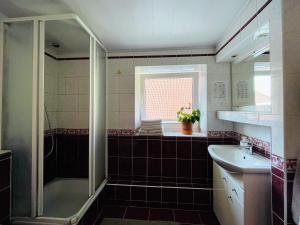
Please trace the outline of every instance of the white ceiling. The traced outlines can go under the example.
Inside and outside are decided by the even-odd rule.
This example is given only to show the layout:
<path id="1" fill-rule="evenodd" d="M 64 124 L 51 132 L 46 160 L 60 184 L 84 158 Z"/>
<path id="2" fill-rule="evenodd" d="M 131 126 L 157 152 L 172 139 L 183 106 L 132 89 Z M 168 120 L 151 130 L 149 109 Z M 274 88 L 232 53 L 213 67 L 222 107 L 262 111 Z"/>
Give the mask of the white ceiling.
<path id="1" fill-rule="evenodd" d="M 0 11 L 10 17 L 39 15 L 43 14 L 66 13 L 73 12 L 79 15 L 103 42 L 107 49 L 112 50 L 134 50 L 157 49 L 181 49 L 195 47 L 213 47 L 222 36 L 226 28 L 230 25 L 236 14 L 248 0 L 0 0 Z"/>

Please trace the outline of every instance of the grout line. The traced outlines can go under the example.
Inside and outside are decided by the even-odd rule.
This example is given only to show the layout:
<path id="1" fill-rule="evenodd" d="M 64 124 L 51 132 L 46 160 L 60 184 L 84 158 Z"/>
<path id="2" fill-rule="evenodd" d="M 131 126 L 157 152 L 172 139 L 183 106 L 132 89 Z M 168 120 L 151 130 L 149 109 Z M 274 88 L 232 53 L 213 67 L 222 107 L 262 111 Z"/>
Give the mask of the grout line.
<path id="1" fill-rule="evenodd" d="M 127 210 L 129 206 L 127 206 L 124 212 L 123 218 L 121 219 L 125 219 L 125 218 L 127 211 Z"/>
<path id="2" fill-rule="evenodd" d="M 148 207 L 147 206 L 148 210 L 148 216 L 147 221 L 150 221 L 150 208 Z"/>
<path id="3" fill-rule="evenodd" d="M 133 187 L 137 187 L 154 188 L 162 188 L 169 189 L 167 188 L 176 189 L 183 189 L 200 190 L 215 190 L 212 188 L 195 187 L 186 187 L 182 186 L 184 187 L 178 186 L 179 187 L 171 186 L 164 186 L 148 185 L 131 184 L 115 184 L 107 183 L 108 186 L 116 186 Z"/>
<path id="4" fill-rule="evenodd" d="M 270 174 L 278 178 L 283 181 L 286 179 L 284 178 L 282 178 L 277 175 L 274 173 Z"/>
<path id="5" fill-rule="evenodd" d="M 7 191 L 5 190 L 10 189 L 11 185 L 10 187 L 10 183 L 9 185 L 4 187 L 5 188 L 0 189 L 0 192 Z"/>
<path id="6" fill-rule="evenodd" d="M 283 222 L 285 221 L 277 214 L 277 213 L 272 210 L 272 213 L 279 219 Z"/>

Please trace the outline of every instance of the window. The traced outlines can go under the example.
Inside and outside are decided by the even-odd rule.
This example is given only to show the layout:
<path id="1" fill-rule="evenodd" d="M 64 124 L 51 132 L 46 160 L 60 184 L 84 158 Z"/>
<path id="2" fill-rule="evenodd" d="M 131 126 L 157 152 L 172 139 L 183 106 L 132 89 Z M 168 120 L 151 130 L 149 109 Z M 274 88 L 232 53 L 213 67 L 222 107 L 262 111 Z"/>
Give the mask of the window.
<path id="1" fill-rule="evenodd" d="M 271 101 L 271 81 L 270 66 L 270 62 L 255 62 L 254 67 L 255 76 L 254 77 L 255 100 L 255 104 L 258 105 L 270 105 Z"/>
<path id="2" fill-rule="evenodd" d="M 180 123 L 177 122 L 177 113 L 181 107 L 190 107 L 191 109 L 201 109 L 200 123 L 195 123 L 193 128 L 195 133 L 200 132 L 204 135 L 207 131 L 207 64 L 190 64 L 188 65 L 172 65 L 150 66 L 139 66 L 135 67 L 135 111 L 134 118 L 135 128 L 140 128 L 141 120 L 150 119 L 163 119 L 162 124 L 164 135 L 173 135 L 181 130 Z"/>
<path id="3" fill-rule="evenodd" d="M 141 83 L 141 119 L 161 119 L 164 121 L 176 121 L 177 113 L 180 109 L 182 107 L 199 108 L 198 95 L 198 80 L 199 72 L 190 71 L 183 70 L 181 66 L 179 70 L 177 67 L 177 71 L 175 68 L 167 73 L 166 69 L 162 70 L 163 73 L 158 73 L 159 70 L 155 70 L 155 73 L 149 74 L 143 74 L 140 81 Z"/>
<path id="4" fill-rule="evenodd" d="M 159 118 L 165 120 L 176 120 L 176 114 L 178 110 L 182 107 L 191 107 L 193 100 L 193 79 L 188 77 L 178 77 L 180 78 L 173 77 L 168 78 L 161 78 L 145 79 L 144 82 L 144 111 L 143 115 L 144 119 L 155 119 Z"/>

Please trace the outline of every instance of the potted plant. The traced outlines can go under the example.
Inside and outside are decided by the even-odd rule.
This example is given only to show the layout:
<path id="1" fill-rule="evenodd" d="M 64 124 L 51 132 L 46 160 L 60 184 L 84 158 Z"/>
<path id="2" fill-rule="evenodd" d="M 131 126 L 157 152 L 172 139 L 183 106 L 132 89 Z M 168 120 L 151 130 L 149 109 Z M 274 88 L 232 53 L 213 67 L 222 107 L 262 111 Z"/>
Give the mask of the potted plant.
<path id="1" fill-rule="evenodd" d="M 177 119 L 180 123 L 181 121 L 181 132 L 186 135 L 191 135 L 193 131 L 192 127 L 195 122 L 200 120 L 200 114 L 201 114 L 199 109 L 192 110 L 191 114 L 190 112 L 189 114 L 186 110 L 191 108 L 186 108 L 182 107 L 177 113 Z"/>

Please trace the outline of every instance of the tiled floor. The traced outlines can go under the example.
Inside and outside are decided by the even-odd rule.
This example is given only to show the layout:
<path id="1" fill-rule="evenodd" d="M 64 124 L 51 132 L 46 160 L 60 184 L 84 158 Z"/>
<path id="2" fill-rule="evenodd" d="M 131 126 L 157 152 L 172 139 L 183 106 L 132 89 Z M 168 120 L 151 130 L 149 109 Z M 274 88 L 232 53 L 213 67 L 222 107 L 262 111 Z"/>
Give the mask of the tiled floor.
<path id="1" fill-rule="evenodd" d="M 102 225 L 180 225 L 180 224 L 176 222 L 164 221 L 154 221 L 138 220 L 124 219 L 108 218 L 104 218 L 101 224 Z"/>
<path id="2" fill-rule="evenodd" d="M 102 218 L 115 218 L 132 219 L 148 221 L 165 221 L 176 222 L 182 225 L 220 225 L 215 216 L 212 212 L 208 212 L 192 211 L 184 210 L 162 209 L 147 208 L 135 207 L 111 206 L 105 206 L 102 214 Z M 97 225 L 101 225 L 101 221 L 98 222 Z"/>

